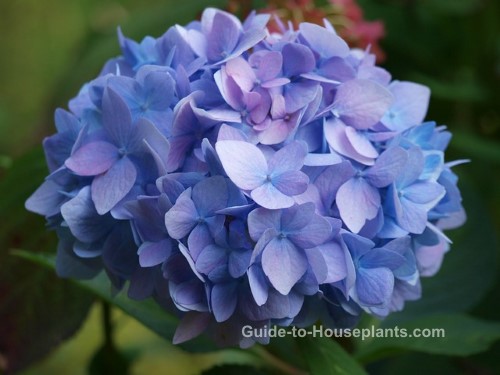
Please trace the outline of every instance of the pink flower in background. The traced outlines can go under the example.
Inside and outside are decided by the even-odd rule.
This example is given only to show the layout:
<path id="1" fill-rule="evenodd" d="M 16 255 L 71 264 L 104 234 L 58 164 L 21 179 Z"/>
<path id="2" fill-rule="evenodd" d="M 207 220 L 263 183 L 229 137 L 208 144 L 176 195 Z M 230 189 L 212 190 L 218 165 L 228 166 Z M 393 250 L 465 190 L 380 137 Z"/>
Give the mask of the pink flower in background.
<path id="1" fill-rule="evenodd" d="M 309 22 L 323 25 L 323 19 L 328 19 L 332 24 L 343 39 L 347 41 L 351 47 L 365 49 L 369 46 L 371 53 L 375 54 L 379 63 L 385 59 L 385 54 L 379 44 L 380 40 L 385 36 L 385 30 L 383 22 L 378 20 L 374 21 L 367 21 L 364 17 L 363 11 L 355 0 L 329 0 L 329 4 L 318 8 L 313 0 L 268 0 L 268 6 L 261 11 L 263 13 L 270 13 L 276 16 L 285 24 L 290 21 L 295 28 L 302 22 Z M 232 12 L 240 11 L 243 13 L 247 13 L 248 2 L 241 0 L 232 0 L 229 7 Z M 278 20 L 272 19 L 267 26 L 271 32 L 280 32 L 280 25 Z"/>

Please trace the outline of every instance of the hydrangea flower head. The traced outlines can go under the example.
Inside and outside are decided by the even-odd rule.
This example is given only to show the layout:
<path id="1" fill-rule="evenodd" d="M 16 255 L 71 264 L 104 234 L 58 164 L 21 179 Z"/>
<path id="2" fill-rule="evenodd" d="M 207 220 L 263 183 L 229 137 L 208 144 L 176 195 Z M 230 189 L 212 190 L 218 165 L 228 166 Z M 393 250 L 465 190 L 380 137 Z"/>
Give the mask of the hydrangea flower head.
<path id="1" fill-rule="evenodd" d="M 50 175 L 26 203 L 27 209 L 45 216 L 60 238 L 56 271 L 63 277 L 91 278 L 104 269 L 117 290 L 128 286 L 128 297 L 139 300 L 152 297 L 166 310 L 182 318 L 173 342 L 187 341 L 207 330 L 219 344 L 248 346 L 267 339 L 241 337 L 241 326 L 310 325 L 319 319 L 333 327 L 353 326 L 362 312 L 382 317 L 403 308 L 405 301 L 420 298 L 420 278 L 436 274 L 449 244 L 442 231 L 462 224 L 465 218 L 453 168 L 458 162 L 445 162 L 444 152 L 451 137 L 446 128 L 424 120 L 430 95 L 428 88 L 412 82 L 392 81 L 389 73 L 378 66 L 368 50 L 351 49 L 328 22 L 325 27 L 306 23 L 270 34 L 266 27 L 269 16 L 252 14 L 243 23 L 231 14 L 215 9 L 205 9 L 200 22 L 173 26 L 160 38 L 146 37 L 140 44 L 118 33 L 123 55 L 109 61 L 95 80 L 88 82 L 70 103 L 70 111 L 56 110 L 57 133 L 43 141 Z"/>

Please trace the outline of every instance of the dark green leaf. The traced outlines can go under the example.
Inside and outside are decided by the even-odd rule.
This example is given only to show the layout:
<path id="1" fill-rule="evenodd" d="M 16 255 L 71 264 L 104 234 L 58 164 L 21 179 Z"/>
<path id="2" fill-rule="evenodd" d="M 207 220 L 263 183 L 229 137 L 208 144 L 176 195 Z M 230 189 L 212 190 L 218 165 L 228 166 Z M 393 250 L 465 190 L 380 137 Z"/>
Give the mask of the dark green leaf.
<path id="1" fill-rule="evenodd" d="M 116 306 L 145 325 L 160 336 L 171 342 L 178 324 L 178 319 L 161 308 L 156 302 L 151 299 L 142 301 L 135 301 L 128 298 L 125 293 L 121 292 L 115 296 L 111 295 L 112 288 L 108 278 L 104 273 L 100 273 L 97 277 L 87 281 L 77 280 L 72 280 L 74 283 L 111 304 Z M 189 351 L 208 351 L 218 349 L 206 337 L 202 336 L 179 346 Z M 19 256 L 47 267 L 53 269 L 55 268 L 55 260 L 53 256 L 47 256 L 18 250 L 14 253 Z"/>
<path id="2" fill-rule="evenodd" d="M 461 314 L 438 314 L 397 324 L 399 332 L 399 337 L 392 333 L 393 337 L 373 337 L 368 341 L 361 341 L 356 356 L 365 360 L 381 352 L 396 349 L 412 350 L 429 353 L 462 356 L 478 353 L 488 349 L 490 345 L 500 338 L 500 323 L 481 320 Z M 417 337 L 416 335 L 426 335 L 435 337 Z M 379 328 L 381 336 L 384 329 L 389 327 Z M 418 332 L 413 331 L 418 328 Z"/>
<path id="3" fill-rule="evenodd" d="M 357 361 L 349 354 L 334 340 L 326 338 L 305 338 L 299 340 L 299 346 L 304 358 L 308 365 L 311 374 L 318 375 L 359 375 L 366 374 L 365 370 L 361 367 Z"/>
<path id="4" fill-rule="evenodd" d="M 83 322 L 93 301 L 93 297 L 70 283 L 57 278 L 51 271 L 6 254 L 0 254 L 0 261 L 2 269 L 0 276 L 0 357 L 0 370 L 3 365 L 7 374 L 20 371 L 46 355 L 63 341 L 73 335 Z"/>

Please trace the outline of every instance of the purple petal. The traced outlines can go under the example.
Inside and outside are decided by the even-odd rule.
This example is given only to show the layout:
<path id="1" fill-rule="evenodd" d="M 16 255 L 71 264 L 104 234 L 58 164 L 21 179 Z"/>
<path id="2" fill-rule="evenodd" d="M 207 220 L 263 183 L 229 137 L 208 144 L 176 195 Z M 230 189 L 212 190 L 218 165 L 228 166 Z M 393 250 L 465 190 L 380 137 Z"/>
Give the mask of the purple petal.
<path id="1" fill-rule="evenodd" d="M 264 273 L 267 275 L 271 283 L 277 291 L 284 295 L 288 294 L 293 286 L 297 283 L 307 270 L 307 258 L 303 252 L 298 249 L 289 241 L 285 239 L 274 239 L 267 245 L 262 254 L 262 265 Z"/>
<path id="2" fill-rule="evenodd" d="M 361 303 L 370 306 L 376 306 L 385 304 L 389 302 L 394 286 L 394 277 L 391 271 L 386 268 L 378 268 L 366 270 L 362 268 L 359 268 L 356 280 L 356 289 L 358 298 Z"/>
<path id="3" fill-rule="evenodd" d="M 213 286 L 211 293 L 211 303 L 212 311 L 217 322 L 223 322 L 230 318 L 235 311 L 238 299 L 236 294 L 237 290 L 237 284 L 233 283 L 228 283 L 226 284 L 217 284 Z"/>
<path id="4" fill-rule="evenodd" d="M 303 45 L 293 43 L 289 43 L 284 46 L 282 52 L 284 58 L 283 61 L 283 69 L 285 76 L 291 77 L 294 76 L 298 76 L 304 73 L 307 73 L 311 71 L 315 68 L 315 59 L 313 54 L 311 50 L 307 47 Z"/>
<path id="5" fill-rule="evenodd" d="M 46 179 L 43 183 L 28 199 L 25 204 L 26 209 L 32 212 L 46 216 L 52 216 L 58 214 L 62 203 L 63 203 L 69 198 L 61 193 L 61 186 L 51 179 Z"/>
<path id="6" fill-rule="evenodd" d="M 287 209 L 282 211 L 281 216 L 281 225 L 276 228 L 290 233 L 300 232 L 312 219 L 315 211 L 315 207 L 313 203 L 306 203 L 301 205 L 295 205 Z"/>
<path id="7" fill-rule="evenodd" d="M 326 265 L 327 269 L 327 274 L 326 278 L 321 282 L 325 283 L 333 283 L 344 279 L 347 275 L 347 266 L 345 257 L 345 253 L 339 243 L 335 242 L 328 242 L 320 245 L 315 248 L 322 256 Z"/>
<path id="8" fill-rule="evenodd" d="M 304 142 L 294 141 L 279 150 L 273 155 L 269 161 L 269 172 L 275 175 L 289 171 L 297 171 L 302 168 L 304 159 L 307 154 L 307 147 Z"/>
<path id="9" fill-rule="evenodd" d="M 265 276 L 261 268 L 256 265 L 252 265 L 249 269 L 248 274 L 248 278 L 252 294 L 257 305 L 260 306 L 264 305 L 267 301 L 269 292 L 269 286 Z"/>
<path id="10" fill-rule="evenodd" d="M 381 202 L 378 190 L 369 184 L 362 178 L 352 178 L 339 188 L 336 197 L 336 202 L 342 219 L 348 228 L 355 233 L 359 232 L 367 220 L 373 219 L 377 214 Z"/>
<path id="11" fill-rule="evenodd" d="M 238 141 L 218 141 L 216 144 L 216 149 L 224 169 L 232 181 L 240 188 L 246 190 L 251 190 L 256 188 L 264 183 L 268 170 L 267 162 L 261 151 L 254 145 L 246 142 Z"/>
<path id="12" fill-rule="evenodd" d="M 272 178 L 272 183 L 279 191 L 288 196 L 293 196 L 298 195 L 304 193 L 307 189 L 309 178 L 303 173 L 299 171 L 288 171 Z"/>
<path id="13" fill-rule="evenodd" d="M 188 239 L 188 243 L 189 251 L 195 261 L 202 250 L 207 246 L 213 243 L 213 235 L 209 229 L 209 225 L 201 224 L 197 224 L 193 229 L 189 235 Z M 224 216 L 219 216 L 210 219 L 216 219 L 219 229 L 223 229 L 222 228 L 224 221 Z"/>
<path id="14" fill-rule="evenodd" d="M 224 177 L 220 176 L 215 176 L 203 180 L 194 186 L 192 193 L 192 199 L 195 203 L 199 214 L 203 217 L 209 216 L 213 216 L 217 210 L 226 208 L 228 200 L 228 188 Z"/>
<path id="15" fill-rule="evenodd" d="M 118 202 L 124 198 L 134 185 L 136 180 L 137 174 L 136 168 L 132 162 L 128 157 L 122 157 L 105 173 L 94 178 L 91 186 L 92 198 L 95 204 L 97 212 L 102 215 L 110 211 Z"/>
<path id="16" fill-rule="evenodd" d="M 165 226 L 170 236 L 175 239 L 181 239 L 189 233 L 197 223 L 198 213 L 194 204 L 190 197 L 191 191 L 190 189 L 183 192 L 174 205 L 165 215 Z"/>
<path id="17" fill-rule="evenodd" d="M 258 241 L 267 229 L 273 228 L 278 230 L 280 226 L 281 213 L 279 211 L 269 210 L 261 208 L 257 208 L 251 212 L 248 216 L 248 227 L 250 236 L 254 241 Z"/>
<path id="18" fill-rule="evenodd" d="M 167 259 L 170 254 L 172 250 L 172 243 L 170 239 L 166 239 L 159 242 L 146 242 L 141 245 L 138 250 L 139 260 L 141 267 L 152 267 L 162 263 Z"/>
<path id="19" fill-rule="evenodd" d="M 102 122 L 104 127 L 111 138 L 117 146 L 122 147 L 127 145 L 132 133 L 132 119 L 130 111 L 124 100 L 114 91 L 111 88 L 107 87 L 104 91 L 102 102 Z"/>
<path id="20" fill-rule="evenodd" d="M 309 267 L 311 268 L 316 280 L 317 284 L 322 284 L 327 277 L 328 271 L 327 265 L 324 258 L 320 252 L 315 248 L 310 249 L 306 249 L 305 252 L 307 256 Z"/>
<path id="21" fill-rule="evenodd" d="M 91 198 L 90 189 L 87 185 L 72 199 L 61 206 L 61 213 L 64 219 L 74 236 L 82 242 L 91 243 L 99 240 L 110 231 L 111 227 L 109 223 L 109 217 L 99 216 L 95 209 L 94 205 Z"/>
<path id="22" fill-rule="evenodd" d="M 115 162 L 119 159 L 118 149 L 112 144 L 104 141 L 98 141 L 94 142 L 88 143 L 77 149 L 75 153 L 65 162 L 65 166 L 77 174 L 83 176 L 94 176 L 105 172 L 112 167 Z"/>
<path id="23" fill-rule="evenodd" d="M 211 25 L 211 29 L 208 35 L 207 56 L 210 61 L 218 62 L 226 58 L 236 47 L 241 31 L 237 21 L 230 14 L 218 11 L 214 16 Z"/>
<path id="24" fill-rule="evenodd" d="M 202 333 L 208 326 L 212 318 L 211 314 L 207 313 L 202 313 L 194 311 L 190 311 L 185 314 L 178 325 L 172 341 L 174 345 L 180 344 L 184 342 L 188 341 L 196 337 Z"/>
<path id="25" fill-rule="evenodd" d="M 227 261 L 227 254 L 226 249 L 214 244 L 212 244 L 205 247 L 200 253 L 195 262 L 197 270 L 201 273 L 208 275 L 216 268 L 226 263 Z"/>
<path id="26" fill-rule="evenodd" d="M 374 165 L 374 160 L 372 158 L 361 155 L 353 146 L 347 135 L 347 130 L 349 127 L 344 124 L 339 118 L 332 118 L 324 122 L 324 136 L 330 147 L 336 152 L 359 162 L 365 165 Z"/>
<path id="27" fill-rule="evenodd" d="M 309 248 L 320 245 L 326 241 L 330 236 L 332 232 L 332 228 L 329 222 L 324 218 L 317 215 L 313 215 L 309 223 L 298 232 L 287 235 L 293 243 L 302 248 Z"/>
<path id="28" fill-rule="evenodd" d="M 375 248 L 377 249 L 372 249 L 367 252 L 361 257 L 359 261 L 361 266 L 366 269 L 377 268 L 388 268 L 392 270 L 396 269 L 405 263 L 405 258 L 400 254 L 398 252 L 381 248 Z"/>
<path id="29" fill-rule="evenodd" d="M 388 109 L 392 102 L 393 98 L 392 94 L 380 84 L 366 80 L 356 79 L 345 82 L 338 87 L 334 103 L 334 112 L 348 125 L 352 126 L 357 129 L 365 129 L 369 128 L 377 123 Z"/>
<path id="30" fill-rule="evenodd" d="M 376 161 L 374 166 L 368 169 L 365 175 L 366 180 L 372 185 L 378 188 L 386 187 L 394 181 L 407 165 L 408 157 L 408 153 L 400 147 L 392 147 L 383 152 Z"/>

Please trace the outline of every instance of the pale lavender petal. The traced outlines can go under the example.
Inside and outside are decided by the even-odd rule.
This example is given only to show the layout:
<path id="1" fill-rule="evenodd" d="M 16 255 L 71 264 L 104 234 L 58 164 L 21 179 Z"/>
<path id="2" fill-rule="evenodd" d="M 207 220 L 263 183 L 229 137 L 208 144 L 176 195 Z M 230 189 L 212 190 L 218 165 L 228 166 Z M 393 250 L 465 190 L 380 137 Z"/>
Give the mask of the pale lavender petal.
<path id="1" fill-rule="evenodd" d="M 257 79 L 255 73 L 247 61 L 241 57 L 237 57 L 228 61 L 225 66 L 226 66 L 225 70 L 226 74 L 230 76 L 238 85 L 242 90 L 246 91 L 250 91 L 253 89 L 256 79 Z"/>
<path id="2" fill-rule="evenodd" d="M 218 141 L 216 144 L 216 149 L 224 169 L 232 181 L 240 188 L 246 190 L 251 190 L 257 188 L 265 182 L 268 169 L 267 162 L 261 151 L 254 145 L 246 142 L 238 141 Z"/>
<path id="3" fill-rule="evenodd" d="M 303 142 L 298 141 L 294 141 L 279 150 L 273 155 L 269 161 L 269 172 L 275 175 L 289 171 L 296 171 L 301 169 L 303 165 L 303 161 L 307 153 L 307 145 Z"/>
<path id="4" fill-rule="evenodd" d="M 381 201 L 379 191 L 369 184 L 362 178 L 352 178 L 339 188 L 336 197 L 336 202 L 342 219 L 348 228 L 355 233 L 359 232 L 367 220 L 373 219 L 377 214 Z"/>
<path id="5" fill-rule="evenodd" d="M 303 252 L 298 249 L 289 241 L 285 239 L 274 239 L 267 245 L 262 254 L 262 266 L 265 273 L 276 290 L 282 294 L 287 295 L 293 286 L 297 283 L 307 270 L 307 258 Z"/>
<path id="6" fill-rule="evenodd" d="M 335 56 L 344 57 L 348 55 L 350 50 L 349 47 L 345 41 L 333 32 L 325 28 L 315 24 L 303 22 L 299 25 L 300 34 L 308 43 L 314 51 L 316 51 L 322 58 L 329 58 Z"/>
<path id="7" fill-rule="evenodd" d="M 354 128 L 352 127 L 346 127 L 345 132 L 346 136 L 354 150 L 361 155 L 368 158 L 375 158 L 378 156 L 378 152 L 368 138 Z"/>
<path id="8" fill-rule="evenodd" d="M 379 121 L 390 106 L 393 100 L 392 94 L 380 84 L 367 80 L 356 79 L 345 82 L 338 87 L 334 103 L 334 111 L 346 124 L 358 129 L 367 129 L 374 125 Z"/>
<path id="9" fill-rule="evenodd" d="M 95 204 L 97 212 L 102 215 L 110 211 L 118 202 L 124 198 L 134 185 L 136 180 L 137 174 L 136 168 L 132 162 L 128 157 L 122 157 L 105 173 L 94 178 L 91 186 L 92 198 Z"/>
<path id="10" fill-rule="evenodd" d="M 286 195 L 281 192 L 270 182 L 266 182 L 255 189 L 251 193 L 251 197 L 255 202 L 263 207 L 270 209 L 277 209 L 291 207 L 294 203 L 294 199 Z"/>

